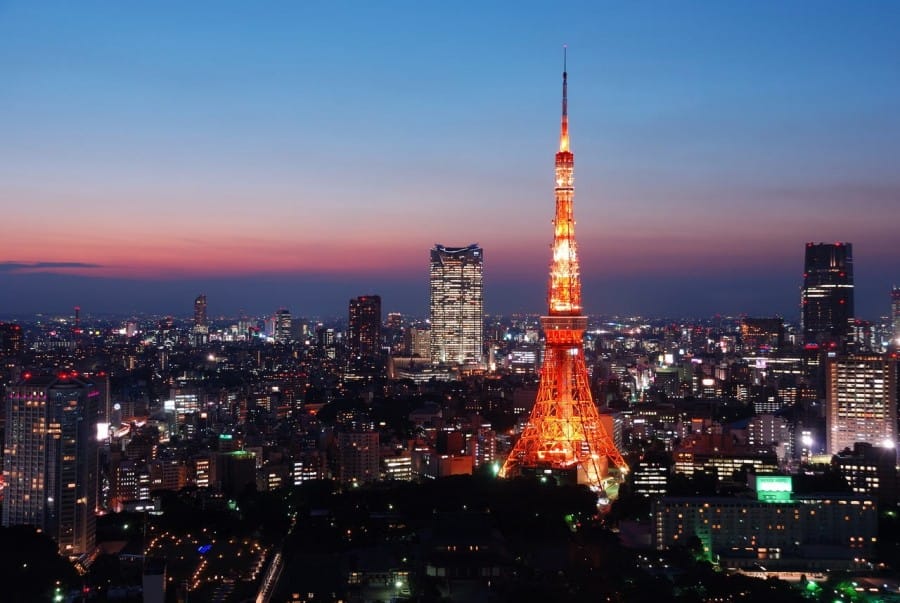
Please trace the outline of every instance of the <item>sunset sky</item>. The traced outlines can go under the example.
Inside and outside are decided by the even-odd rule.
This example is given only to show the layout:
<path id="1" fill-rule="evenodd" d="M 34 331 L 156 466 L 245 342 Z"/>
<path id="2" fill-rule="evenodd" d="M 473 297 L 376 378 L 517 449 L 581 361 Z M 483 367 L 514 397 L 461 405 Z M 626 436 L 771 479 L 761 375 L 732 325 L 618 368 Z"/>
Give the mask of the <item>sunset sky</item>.
<path id="1" fill-rule="evenodd" d="M 576 204 L 586 312 L 665 315 L 774 314 L 797 317 L 805 241 L 853 242 L 859 316 L 873 319 L 888 312 L 890 285 L 900 282 L 900 10 L 898 2 L 225 2 L 39 2 L 0 0 L 0 315 L 63 311 L 77 304 L 89 312 L 190 312 L 195 295 L 206 292 L 211 314 L 266 313 L 283 306 L 300 316 L 344 314 L 350 296 L 381 293 L 385 310 L 426 315 L 429 249 L 436 243 L 454 246 L 478 242 L 485 250 L 485 307 L 494 312 L 544 311 L 553 207 L 553 157 L 558 137 L 562 44 L 569 44 L 571 138 L 576 164 Z"/>

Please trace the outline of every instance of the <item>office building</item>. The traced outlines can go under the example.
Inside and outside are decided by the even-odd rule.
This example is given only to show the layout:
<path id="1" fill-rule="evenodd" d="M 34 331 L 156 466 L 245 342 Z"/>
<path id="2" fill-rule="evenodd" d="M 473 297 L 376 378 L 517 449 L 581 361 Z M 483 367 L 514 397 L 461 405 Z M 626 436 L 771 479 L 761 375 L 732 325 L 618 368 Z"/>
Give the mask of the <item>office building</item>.
<path id="1" fill-rule="evenodd" d="M 778 353 L 784 345 L 784 338 L 785 332 L 784 323 L 781 318 L 753 318 L 747 317 L 741 321 L 741 336 L 744 353 Z"/>
<path id="2" fill-rule="evenodd" d="M 0 356 L 14 356 L 20 354 L 23 350 L 23 337 L 21 327 L 17 324 L 0 322 Z"/>
<path id="3" fill-rule="evenodd" d="M 738 444 L 729 434 L 693 434 L 684 438 L 674 452 L 675 471 L 690 476 L 702 472 L 715 474 L 718 480 L 731 480 L 737 475 L 749 468 L 758 473 L 774 472 L 778 470 L 778 459 L 771 445 L 751 445 Z"/>
<path id="4" fill-rule="evenodd" d="M 99 394 L 93 382 L 74 373 L 62 373 L 56 376 L 35 376 L 9 387 L 6 398 L 6 429 L 3 472 L 6 485 L 2 518 L 3 526 L 23 524 L 39 527 L 57 542 L 61 555 L 74 556 L 93 553 L 96 531 L 95 521 L 98 455 L 96 431 L 97 402 Z"/>
<path id="5" fill-rule="evenodd" d="M 786 418 L 772 414 L 758 414 L 749 421 L 747 429 L 747 443 L 752 447 L 771 446 L 775 451 L 780 461 L 793 455 L 793 444 L 794 438 L 791 423 Z"/>
<path id="6" fill-rule="evenodd" d="M 380 478 L 380 460 L 379 437 L 378 432 L 342 432 L 337 434 L 338 462 L 338 471 L 340 482 L 344 484 L 358 484 L 367 482 L 376 481 Z"/>
<path id="7" fill-rule="evenodd" d="M 672 469 L 672 461 L 667 453 L 652 453 L 647 454 L 637 462 L 631 476 L 633 493 L 649 497 L 656 497 L 665 496 L 668 490 L 668 484 Z"/>
<path id="8" fill-rule="evenodd" d="M 292 317 L 289 310 L 282 308 L 277 311 L 274 317 L 273 337 L 276 343 L 286 344 L 292 342 Z"/>
<path id="9" fill-rule="evenodd" d="M 892 319 L 893 347 L 900 347 L 900 287 L 894 286 L 891 293 L 891 315 Z"/>
<path id="10" fill-rule="evenodd" d="M 194 314 L 192 331 L 195 345 L 203 345 L 208 342 L 209 326 L 207 316 L 207 299 L 205 294 L 201 294 L 195 299 L 194 306 Z"/>
<path id="11" fill-rule="evenodd" d="M 702 497 L 667 497 L 655 502 L 653 509 L 654 525 L 653 542 L 655 549 L 662 550 L 688 545 L 692 538 L 698 538 L 706 556 L 730 568 L 806 569 L 852 569 L 864 567 L 873 554 L 877 535 L 877 509 L 873 498 L 852 494 L 793 494 L 791 477 L 785 476 L 756 476 L 756 498 Z"/>
<path id="12" fill-rule="evenodd" d="M 829 358 L 826 368 L 826 449 L 829 454 L 837 454 L 846 448 L 853 449 L 855 443 L 862 442 L 879 446 L 894 447 L 897 441 L 897 360 L 881 354 L 860 354 Z"/>
<path id="13" fill-rule="evenodd" d="M 377 295 L 364 295 L 350 300 L 349 305 L 348 338 L 348 354 L 350 363 L 361 366 L 377 364 L 381 356 L 381 343 L 382 337 L 381 326 L 381 298 Z"/>
<path id="14" fill-rule="evenodd" d="M 431 342 L 431 338 L 430 329 L 412 326 L 406 328 L 404 338 L 404 348 L 407 355 L 411 357 L 430 358 Z"/>
<path id="15" fill-rule="evenodd" d="M 483 250 L 475 244 L 458 248 L 446 247 L 438 244 L 431 251 L 430 278 L 431 357 L 434 364 L 480 364 L 482 360 L 483 326 Z"/>
<path id="16" fill-rule="evenodd" d="M 847 481 L 854 493 L 867 495 L 875 498 L 881 510 L 896 508 L 900 499 L 896 452 L 893 448 L 878 447 L 865 443 L 856 443 L 851 451 L 843 451 L 833 457 L 832 464 Z"/>
<path id="17" fill-rule="evenodd" d="M 337 340 L 335 330 L 320 324 L 316 327 L 316 342 L 317 354 L 322 358 L 326 358 L 335 359 L 337 355 Z"/>
<path id="18" fill-rule="evenodd" d="M 801 314 L 803 335 L 805 344 L 839 344 L 844 342 L 848 336 L 854 314 L 854 290 L 852 244 L 839 242 L 834 244 L 820 243 L 807 243 L 805 252 L 804 279 L 801 297 Z"/>
<path id="19" fill-rule="evenodd" d="M 137 503 L 150 501 L 151 481 L 150 474 L 145 462 L 134 460 L 122 460 L 113 463 L 110 472 L 110 495 L 109 506 L 116 512 L 120 512 Z"/>
<path id="20" fill-rule="evenodd" d="M 413 481 L 412 466 L 412 457 L 410 453 L 405 451 L 402 452 L 398 451 L 394 454 L 390 455 L 383 455 L 381 459 L 383 479 L 389 481 Z"/>

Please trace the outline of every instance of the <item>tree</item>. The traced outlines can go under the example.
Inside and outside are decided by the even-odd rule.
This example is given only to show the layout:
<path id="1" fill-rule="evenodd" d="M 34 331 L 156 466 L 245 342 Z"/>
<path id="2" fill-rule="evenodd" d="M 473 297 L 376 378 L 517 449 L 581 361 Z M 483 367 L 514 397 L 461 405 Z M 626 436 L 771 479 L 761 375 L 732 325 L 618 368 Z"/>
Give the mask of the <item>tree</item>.
<path id="1" fill-rule="evenodd" d="M 74 567 L 64 558 L 59 555 L 56 543 L 46 534 L 39 532 L 33 527 L 20 525 L 0 529 L 0 541 L 3 545 L 0 549 L 0 584 L 3 584 L 2 599 L 10 603 L 28 603 L 41 600 L 50 601 L 57 587 L 67 590 L 80 586 L 79 577 Z"/>

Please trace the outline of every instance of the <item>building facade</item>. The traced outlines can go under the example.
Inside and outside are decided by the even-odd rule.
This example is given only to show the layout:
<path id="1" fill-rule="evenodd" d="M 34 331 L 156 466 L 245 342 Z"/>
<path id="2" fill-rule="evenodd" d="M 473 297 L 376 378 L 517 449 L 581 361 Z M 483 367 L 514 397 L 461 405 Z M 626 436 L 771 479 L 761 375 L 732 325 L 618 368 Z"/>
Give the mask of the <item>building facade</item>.
<path id="1" fill-rule="evenodd" d="M 862 442 L 880 446 L 895 447 L 897 440 L 897 360 L 881 354 L 849 355 L 829 358 L 826 368 L 826 449 L 829 454 L 837 454 L 846 448 L 853 449 L 855 443 Z"/>
<path id="2" fill-rule="evenodd" d="M 891 293 L 891 308 L 893 343 L 892 341 L 893 347 L 900 347 L 900 287 L 894 286 Z"/>
<path id="3" fill-rule="evenodd" d="M 430 279 L 431 358 L 434 364 L 482 364 L 484 302 L 483 297 L 483 250 L 476 244 L 458 248 L 448 247 L 438 244 L 431 250 Z"/>
<path id="4" fill-rule="evenodd" d="M 277 311 L 274 317 L 274 324 L 273 337 L 276 343 L 287 344 L 292 341 L 292 329 L 293 321 L 292 316 L 289 310 L 282 308 Z"/>
<path id="5" fill-rule="evenodd" d="M 0 322 L 0 356 L 14 356 L 20 354 L 23 350 L 24 346 L 23 341 L 23 336 L 21 327 L 17 324 Z"/>
<path id="6" fill-rule="evenodd" d="M 380 478 L 380 459 L 379 436 L 378 432 L 342 432 L 337 434 L 338 472 L 340 482 L 344 484 L 357 484 L 376 481 Z"/>
<path id="7" fill-rule="evenodd" d="M 208 342 L 209 326 L 207 315 L 207 299 L 205 294 L 201 294 L 194 300 L 194 312 L 192 332 L 193 333 L 195 345 L 202 345 Z"/>
<path id="8" fill-rule="evenodd" d="M 819 344 L 845 341 L 849 333 L 854 312 L 854 289 L 852 244 L 839 242 L 834 244 L 820 243 L 807 243 L 805 253 L 804 280 L 801 298 L 801 315 L 804 340 L 805 344 Z"/>
<path id="9" fill-rule="evenodd" d="M 35 526 L 49 534 L 58 544 L 60 553 L 67 556 L 89 554 L 94 550 L 96 531 L 95 519 L 97 487 L 98 453 L 96 430 L 98 391 L 93 382 L 74 373 L 62 373 L 56 376 L 35 376 L 9 387 L 6 398 L 6 429 L 3 470 L 6 485 L 2 519 L 3 526 L 23 524 Z"/>
<path id="10" fill-rule="evenodd" d="M 656 549 L 661 550 L 688 545 L 691 539 L 698 538 L 706 554 L 727 567 L 756 567 L 760 565 L 773 569 L 783 567 L 802 569 L 850 569 L 863 566 L 872 556 L 877 536 L 877 506 L 871 498 L 852 494 L 811 495 L 791 497 L 788 484 L 785 500 L 773 500 L 714 497 L 680 497 L 664 498 L 656 502 L 653 509 L 654 524 L 653 543 Z"/>
<path id="11" fill-rule="evenodd" d="M 745 353 L 777 353 L 783 348 L 785 332 L 784 321 L 780 318 L 755 318 L 748 317 L 741 320 L 741 335 L 742 345 Z"/>
<path id="12" fill-rule="evenodd" d="M 854 493 L 871 496 L 875 498 L 881 510 L 896 508 L 900 499 L 900 482 L 898 478 L 896 453 L 894 448 L 877 447 L 864 443 L 856 443 L 852 451 L 843 451 L 833 457 L 832 464 L 847 481 Z"/>
<path id="13" fill-rule="evenodd" d="M 380 295 L 364 295 L 350 300 L 349 305 L 348 336 L 347 344 L 349 360 L 351 364 L 371 365 L 377 363 L 381 356 L 382 327 L 381 318 L 382 311 Z"/>

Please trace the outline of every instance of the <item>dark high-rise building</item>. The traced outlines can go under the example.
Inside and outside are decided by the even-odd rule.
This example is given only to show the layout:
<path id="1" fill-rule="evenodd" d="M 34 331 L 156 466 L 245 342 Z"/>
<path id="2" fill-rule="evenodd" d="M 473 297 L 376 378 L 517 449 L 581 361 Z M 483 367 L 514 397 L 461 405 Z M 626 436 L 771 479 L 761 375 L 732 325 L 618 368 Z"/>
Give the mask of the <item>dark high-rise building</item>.
<path id="1" fill-rule="evenodd" d="M 334 329 L 321 324 L 316 326 L 316 341 L 317 353 L 324 358 L 336 359 L 336 345 L 337 343 L 335 331 Z"/>
<path id="2" fill-rule="evenodd" d="M 446 247 L 438 244 L 431 251 L 430 274 L 430 311 L 432 344 L 431 348 L 432 362 L 455 364 L 475 363 L 480 364 L 482 360 L 483 326 L 483 250 L 475 244 L 459 248 Z"/>
<path id="3" fill-rule="evenodd" d="M 381 351 L 381 298 L 377 295 L 365 295 L 350 300 L 349 305 L 348 340 L 348 352 L 350 363 L 356 363 L 371 364 L 377 362 Z"/>
<path id="4" fill-rule="evenodd" d="M 22 524 L 36 526 L 49 534 L 58 544 L 61 554 L 69 556 L 91 553 L 94 549 L 96 532 L 95 519 L 98 455 L 96 425 L 97 404 L 100 394 L 93 382 L 74 373 L 62 373 L 57 376 L 39 376 L 28 378 L 8 389 L 6 400 L 7 425 L 5 438 L 3 472 L 6 485 L 2 519 L 3 526 Z"/>
<path id="5" fill-rule="evenodd" d="M 895 286 L 892 288 L 891 299 L 891 308 L 893 339 L 893 345 L 900 348 L 900 287 Z"/>
<path id="6" fill-rule="evenodd" d="M 380 453 L 378 432 L 341 432 L 336 435 L 338 469 L 337 473 L 341 482 L 345 484 L 356 484 L 377 481 L 379 477 L 379 463 Z"/>
<path id="7" fill-rule="evenodd" d="M 20 354 L 23 350 L 23 336 L 21 327 L 17 324 L 0 322 L 0 355 L 5 355 L 12 356 Z"/>
<path id="8" fill-rule="evenodd" d="M 854 314 L 854 292 L 852 244 L 839 242 L 834 244 L 818 243 L 807 243 L 805 252 L 804 279 L 801 302 L 802 306 L 801 315 L 804 340 L 806 344 L 816 344 L 846 341 Z"/>
<path id="9" fill-rule="evenodd" d="M 205 294 L 201 294 L 195 299 L 194 306 L 194 327 L 208 327 L 207 314 L 207 299 Z"/>
<path id="10" fill-rule="evenodd" d="M 741 321 L 741 331 L 742 343 L 744 351 L 749 353 L 770 352 L 779 352 L 784 344 L 784 336 L 785 332 L 784 323 L 781 318 L 753 318 L 747 317 Z"/>
<path id="11" fill-rule="evenodd" d="M 195 299 L 194 306 L 194 318 L 193 331 L 195 344 L 200 345 L 207 343 L 209 330 L 207 315 L 207 300 L 205 294 L 201 294 Z"/>

